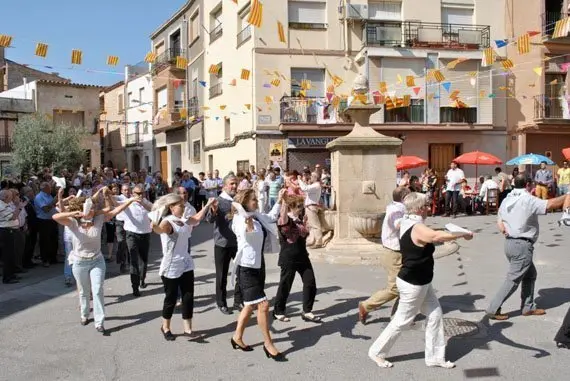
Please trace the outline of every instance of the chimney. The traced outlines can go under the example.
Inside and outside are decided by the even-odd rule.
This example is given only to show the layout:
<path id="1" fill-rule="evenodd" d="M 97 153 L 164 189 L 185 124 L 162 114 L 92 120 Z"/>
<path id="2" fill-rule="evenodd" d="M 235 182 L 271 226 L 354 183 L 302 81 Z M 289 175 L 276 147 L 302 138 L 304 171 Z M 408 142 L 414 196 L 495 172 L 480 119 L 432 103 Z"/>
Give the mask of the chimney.
<path id="1" fill-rule="evenodd" d="M 4 52 L 5 48 L 4 47 L 0 47 L 0 67 L 4 65 L 5 59 L 5 50 Z"/>

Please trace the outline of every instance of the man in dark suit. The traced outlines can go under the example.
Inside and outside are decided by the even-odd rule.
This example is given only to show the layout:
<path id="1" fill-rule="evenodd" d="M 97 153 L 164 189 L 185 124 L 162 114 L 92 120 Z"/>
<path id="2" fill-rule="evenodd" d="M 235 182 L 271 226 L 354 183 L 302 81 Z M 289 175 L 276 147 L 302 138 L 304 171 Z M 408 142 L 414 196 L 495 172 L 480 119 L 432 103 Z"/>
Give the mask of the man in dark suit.
<path id="1" fill-rule="evenodd" d="M 218 203 L 216 207 L 210 209 L 206 216 L 207 221 L 214 224 L 214 240 L 215 244 L 214 251 L 216 275 L 216 298 L 217 306 L 223 314 L 231 314 L 232 312 L 227 306 L 227 278 L 231 260 L 236 257 L 237 249 L 237 239 L 231 228 L 231 221 L 227 218 L 231 210 L 231 205 L 237 190 L 237 177 L 229 175 L 224 178 L 222 191 L 217 199 Z M 236 284 L 234 296 L 234 309 L 241 310 L 243 305 L 241 293 L 238 284 Z"/>

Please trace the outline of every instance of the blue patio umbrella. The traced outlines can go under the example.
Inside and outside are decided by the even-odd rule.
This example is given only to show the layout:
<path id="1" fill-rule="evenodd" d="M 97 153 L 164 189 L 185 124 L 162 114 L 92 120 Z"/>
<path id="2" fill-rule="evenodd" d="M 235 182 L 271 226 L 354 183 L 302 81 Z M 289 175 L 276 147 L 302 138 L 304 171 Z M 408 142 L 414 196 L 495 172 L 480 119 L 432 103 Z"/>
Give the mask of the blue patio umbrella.
<path id="1" fill-rule="evenodd" d="M 548 165 L 554 165 L 553 161 L 547 157 L 542 155 L 530 153 L 531 154 L 525 154 L 514 158 L 510 160 L 505 164 L 510 165 L 540 165 L 540 163 L 544 161 Z"/>

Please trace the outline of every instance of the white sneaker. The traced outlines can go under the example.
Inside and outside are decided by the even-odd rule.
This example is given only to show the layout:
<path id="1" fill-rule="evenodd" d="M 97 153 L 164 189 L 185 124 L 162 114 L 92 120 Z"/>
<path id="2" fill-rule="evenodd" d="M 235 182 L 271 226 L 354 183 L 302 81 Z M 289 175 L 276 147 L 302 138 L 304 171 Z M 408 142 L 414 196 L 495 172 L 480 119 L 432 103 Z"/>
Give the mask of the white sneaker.
<path id="1" fill-rule="evenodd" d="M 559 221 L 558 222 L 559 226 L 565 225 L 566 226 L 570 226 L 570 208 L 566 208 L 568 209 L 564 210 L 562 215 Z"/>

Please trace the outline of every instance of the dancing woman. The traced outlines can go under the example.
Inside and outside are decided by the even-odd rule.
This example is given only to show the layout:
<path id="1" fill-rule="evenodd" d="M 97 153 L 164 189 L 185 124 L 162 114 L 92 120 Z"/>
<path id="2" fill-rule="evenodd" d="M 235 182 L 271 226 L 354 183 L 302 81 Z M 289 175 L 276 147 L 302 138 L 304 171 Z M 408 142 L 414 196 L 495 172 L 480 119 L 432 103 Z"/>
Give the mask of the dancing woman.
<path id="1" fill-rule="evenodd" d="M 80 197 L 70 200 L 68 206 L 60 204 L 61 211 L 52 217 L 58 223 L 69 228 L 72 239 L 73 252 L 70 259 L 73 263 L 72 271 L 78 287 L 81 310 L 81 325 L 87 325 L 89 313 L 89 296 L 91 291 L 93 298 L 93 304 L 95 327 L 98 332 L 105 333 L 104 324 L 104 304 L 103 285 L 106 267 L 104 258 L 101 249 L 101 233 L 105 218 L 111 218 L 132 203 L 133 199 L 111 211 L 112 200 L 110 190 L 106 187 L 101 189 L 90 198 Z M 106 206 L 102 209 L 98 210 L 93 206 L 98 203 L 98 198 L 102 193 Z"/>
<path id="2" fill-rule="evenodd" d="M 400 297 L 399 305 L 393 319 L 369 349 L 368 355 L 379 367 L 386 368 L 393 367 L 386 359 L 389 351 L 403 330 L 409 327 L 419 311 L 426 316 L 425 360 L 426 366 L 433 367 L 454 368 L 454 363 L 445 360 L 445 342 L 442 310 L 434 290 L 431 284 L 433 277 L 435 242 L 446 242 L 455 240 L 462 237 L 468 240 L 474 235 L 470 232 L 460 236 L 451 234 L 447 232 L 434 230 L 426 226 L 424 222 L 429 209 L 428 200 L 425 194 L 412 192 L 403 199 L 407 215 L 405 215 L 400 225 L 400 249 L 402 256 L 402 267 L 398 275 L 396 282 Z"/>
<path id="3" fill-rule="evenodd" d="M 274 223 L 277 219 L 283 190 L 277 204 L 273 207 L 269 214 L 257 213 L 258 207 L 258 201 L 254 189 L 249 189 L 238 192 L 232 205 L 233 216 L 232 229 L 237 237 L 238 249 L 232 272 L 232 286 L 235 276 L 242 292 L 244 307 L 239 315 L 236 330 L 231 340 L 232 348 L 248 352 L 254 349 L 243 342 L 244 330 L 255 307 L 257 307 L 257 316 L 258 324 L 264 337 L 264 351 L 267 357 L 281 362 L 286 360 L 283 354 L 278 351 L 274 344 L 269 331 L 269 305 L 264 291 L 265 279 L 265 263 L 264 259 L 265 239 L 269 233 L 277 235 L 276 227 Z"/>
<path id="4" fill-rule="evenodd" d="M 64 282 L 67 287 L 71 287 L 73 275 L 72 270 L 70 259 L 70 255 L 73 249 L 73 243 L 72 234 L 68 226 L 63 226 L 64 229 L 63 234 L 63 241 L 65 258 L 64 267 Z M 64 188 L 59 188 L 58 193 L 58 211 L 61 212 L 65 210 L 64 205 L 65 205 L 76 196 L 77 192 L 75 188 L 71 187 L 68 191 L 68 197 L 63 199 L 64 192 Z"/>
<path id="5" fill-rule="evenodd" d="M 303 284 L 303 312 L 301 316 L 303 320 L 313 322 L 320 322 L 321 318 L 314 315 L 312 310 L 317 290 L 314 273 L 306 246 L 306 238 L 309 233 L 306 223 L 307 216 L 303 216 L 304 197 L 284 194 L 278 222 L 280 249 L 278 264 L 281 268 L 280 280 L 275 302 L 273 317 L 277 320 L 284 322 L 291 321 L 285 314 L 286 304 L 296 273 L 300 274 Z"/>

